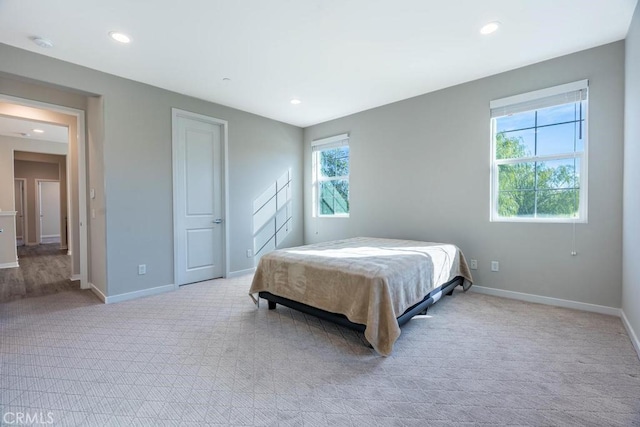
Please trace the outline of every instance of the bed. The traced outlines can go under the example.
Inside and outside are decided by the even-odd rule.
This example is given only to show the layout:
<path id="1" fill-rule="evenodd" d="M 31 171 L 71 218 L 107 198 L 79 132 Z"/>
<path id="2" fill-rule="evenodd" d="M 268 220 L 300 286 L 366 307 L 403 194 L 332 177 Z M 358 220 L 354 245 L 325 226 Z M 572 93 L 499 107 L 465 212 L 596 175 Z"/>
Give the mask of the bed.
<path id="1" fill-rule="evenodd" d="M 260 298 L 269 300 L 269 308 L 273 309 L 280 304 L 314 315 L 363 332 L 366 339 L 379 354 L 386 356 L 391 354 L 393 345 L 400 335 L 400 326 L 417 314 L 424 312 L 432 304 L 438 301 L 443 293 L 452 293 L 454 288 L 460 284 L 465 291 L 472 285 L 472 277 L 463 254 L 455 245 L 405 240 L 359 237 L 276 250 L 265 255 L 259 261 L 249 293 L 257 304 Z"/>

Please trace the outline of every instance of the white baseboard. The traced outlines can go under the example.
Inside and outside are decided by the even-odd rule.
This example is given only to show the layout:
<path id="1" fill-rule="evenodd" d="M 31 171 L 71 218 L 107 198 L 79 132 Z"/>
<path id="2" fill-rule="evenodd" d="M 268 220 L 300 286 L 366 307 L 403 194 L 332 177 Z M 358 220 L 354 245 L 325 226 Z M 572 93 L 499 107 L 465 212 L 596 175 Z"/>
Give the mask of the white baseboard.
<path id="1" fill-rule="evenodd" d="M 469 290 L 478 293 L 501 297 L 529 302 L 556 306 L 604 314 L 621 317 L 621 310 L 617 308 L 580 302 L 530 294 L 505 290 L 473 285 Z"/>
<path id="2" fill-rule="evenodd" d="M 12 268 L 16 268 L 20 266 L 19 265 L 17 261 L 16 262 L 4 263 L 0 264 L 0 269 Z"/>
<path id="3" fill-rule="evenodd" d="M 637 336 L 626 316 L 623 310 L 621 310 L 621 318 L 622 322 L 637 353 L 640 360 L 640 341 Z"/>
<path id="4" fill-rule="evenodd" d="M 103 294 L 101 290 L 96 287 L 93 283 L 89 283 L 89 286 L 91 290 L 103 303 L 106 302 L 107 297 Z"/>
<path id="5" fill-rule="evenodd" d="M 72 251 L 70 250 L 68 250 L 67 253 L 68 256 L 71 256 L 72 255 Z"/>
<path id="6" fill-rule="evenodd" d="M 138 298 L 155 295 L 171 291 L 175 289 L 174 283 L 169 285 L 166 285 L 137 291 L 110 296 L 105 297 L 105 303 L 107 304 L 121 302 Z"/>
<path id="7" fill-rule="evenodd" d="M 232 278 L 255 273 L 256 269 L 255 267 L 247 269 L 230 272 L 227 276 L 227 278 Z"/>
<path id="8" fill-rule="evenodd" d="M 79 274 L 72 274 L 72 276 L 70 278 L 71 281 L 77 281 L 81 280 L 81 275 Z"/>
<path id="9" fill-rule="evenodd" d="M 58 235 L 56 236 L 41 236 L 41 244 L 49 244 L 60 243 L 61 241 L 60 236 Z"/>

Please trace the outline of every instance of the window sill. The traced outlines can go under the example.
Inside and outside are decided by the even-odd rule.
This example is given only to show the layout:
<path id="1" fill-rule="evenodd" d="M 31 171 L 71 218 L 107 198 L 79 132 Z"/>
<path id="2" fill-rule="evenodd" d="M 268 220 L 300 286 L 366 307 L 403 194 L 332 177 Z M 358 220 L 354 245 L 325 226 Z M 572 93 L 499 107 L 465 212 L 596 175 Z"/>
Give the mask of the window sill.
<path id="1" fill-rule="evenodd" d="M 531 223 L 564 224 L 586 224 L 588 223 L 587 219 L 559 218 L 491 218 L 489 222 L 502 223 Z"/>

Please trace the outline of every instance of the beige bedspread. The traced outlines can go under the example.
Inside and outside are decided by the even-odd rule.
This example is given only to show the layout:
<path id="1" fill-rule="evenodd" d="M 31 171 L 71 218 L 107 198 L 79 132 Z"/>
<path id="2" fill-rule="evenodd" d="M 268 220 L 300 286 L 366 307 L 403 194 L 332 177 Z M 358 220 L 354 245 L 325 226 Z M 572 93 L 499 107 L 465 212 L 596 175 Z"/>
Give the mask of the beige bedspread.
<path id="1" fill-rule="evenodd" d="M 366 325 L 365 337 L 378 353 L 388 356 L 392 351 L 393 345 L 401 333 L 397 319 L 405 310 L 420 301 L 433 289 L 459 276 L 463 277 L 466 288 L 471 285 L 472 278 L 463 254 L 455 245 L 415 241 L 372 238 L 354 238 L 272 251 L 261 258 L 252 282 L 250 294 L 264 291 L 334 313 L 343 314 L 352 322 Z"/>

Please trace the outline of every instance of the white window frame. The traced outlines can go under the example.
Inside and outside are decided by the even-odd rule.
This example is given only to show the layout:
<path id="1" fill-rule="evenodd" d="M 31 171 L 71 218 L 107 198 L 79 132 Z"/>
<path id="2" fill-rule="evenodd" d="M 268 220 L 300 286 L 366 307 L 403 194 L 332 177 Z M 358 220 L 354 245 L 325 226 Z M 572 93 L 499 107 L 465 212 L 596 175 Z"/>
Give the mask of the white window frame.
<path id="1" fill-rule="evenodd" d="M 313 203 L 313 216 L 321 218 L 348 218 L 350 213 L 333 214 L 329 215 L 320 213 L 320 206 L 319 202 L 320 192 L 320 184 L 327 181 L 344 180 L 349 183 L 349 201 L 350 197 L 350 186 L 349 175 L 344 176 L 326 177 L 320 176 L 320 172 L 318 167 L 319 159 L 319 154 L 323 151 L 340 147 L 349 146 L 349 134 L 347 133 L 312 141 L 311 145 L 312 149 L 312 165 L 313 187 L 312 193 Z M 349 151 L 349 171 L 351 168 L 351 154 Z"/>
<path id="2" fill-rule="evenodd" d="M 553 223 L 588 223 L 588 141 L 589 119 L 588 80 L 579 81 L 491 101 L 490 105 L 491 117 L 491 199 L 490 221 L 495 222 Z M 498 204 L 499 183 L 498 178 L 498 169 L 500 165 L 568 159 L 577 158 L 580 162 L 580 187 L 578 213 L 578 217 L 563 218 L 559 217 L 503 217 L 499 215 Z M 509 114 L 534 110 L 568 103 L 566 97 L 583 90 L 586 102 L 585 121 L 583 140 L 584 150 L 580 152 L 543 156 L 534 156 L 512 159 L 496 159 L 496 119 Z"/>

